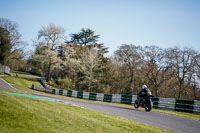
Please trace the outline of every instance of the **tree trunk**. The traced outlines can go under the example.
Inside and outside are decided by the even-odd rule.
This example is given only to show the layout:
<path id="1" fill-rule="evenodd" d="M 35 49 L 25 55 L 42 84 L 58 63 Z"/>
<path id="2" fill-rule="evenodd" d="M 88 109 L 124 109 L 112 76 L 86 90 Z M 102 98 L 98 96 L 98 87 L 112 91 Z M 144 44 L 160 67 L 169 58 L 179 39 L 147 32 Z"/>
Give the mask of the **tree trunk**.
<path id="1" fill-rule="evenodd" d="M 90 86 L 91 86 L 90 80 L 89 78 L 88 90 L 89 93 L 91 88 Z"/>
<path id="2" fill-rule="evenodd" d="M 155 97 L 158 97 L 158 90 L 156 86 L 154 89 L 155 95 Z"/>
<path id="3" fill-rule="evenodd" d="M 130 80 L 130 85 L 129 85 L 131 92 L 132 95 L 133 93 L 133 83 L 134 73 L 132 69 L 129 71 L 131 72 L 130 75 L 131 73 Z"/>
<path id="4" fill-rule="evenodd" d="M 90 69 L 89 79 L 88 88 L 88 92 L 92 91 L 90 90 L 91 88 L 91 84 L 92 74 L 91 76 L 92 71 Z"/>
<path id="5" fill-rule="evenodd" d="M 48 69 L 47 82 L 49 82 L 51 77 L 51 64 L 49 63 Z"/>
<path id="6" fill-rule="evenodd" d="M 178 99 L 179 100 L 180 100 L 182 93 L 182 84 L 179 85 L 179 86 Z"/>

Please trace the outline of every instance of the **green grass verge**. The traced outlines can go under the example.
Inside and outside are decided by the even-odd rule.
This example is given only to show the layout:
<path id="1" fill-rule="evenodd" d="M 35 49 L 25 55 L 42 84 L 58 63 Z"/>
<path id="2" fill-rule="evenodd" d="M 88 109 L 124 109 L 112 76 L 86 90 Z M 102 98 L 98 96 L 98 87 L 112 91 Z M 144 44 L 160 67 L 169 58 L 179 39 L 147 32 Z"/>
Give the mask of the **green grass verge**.
<path id="1" fill-rule="evenodd" d="M 32 77 L 37 78 L 42 78 L 40 76 L 31 74 L 31 73 L 19 71 L 11 71 L 10 74 L 14 75 L 18 74 L 16 75 L 21 76 Z"/>
<path id="2" fill-rule="evenodd" d="M 39 81 L 35 79 L 27 79 L 19 77 L 5 76 L 1 77 L 0 78 L 1 78 L 8 82 L 9 83 L 14 87 L 20 90 L 31 91 L 33 91 L 33 90 L 30 89 L 31 84 L 40 85 L 41 85 Z M 34 91 L 34 92 L 38 92 L 36 91 Z"/>
<path id="3" fill-rule="evenodd" d="M 86 133 L 112 133 L 116 132 L 125 133 L 131 132 L 140 133 L 162 133 L 169 132 L 164 130 L 147 125 L 124 118 L 119 117 L 112 115 L 107 114 L 89 110 L 69 105 L 65 105 L 46 101 L 28 98 L 6 94 L 0 93 L 0 125 L 1 133 L 9 133 L 13 132 L 20 133 L 36 133 L 34 132 L 41 133 L 49 132 L 54 133 L 71 133 L 75 132 Z"/>
<path id="4" fill-rule="evenodd" d="M 98 103 L 103 104 L 107 104 L 119 106 L 134 108 L 133 105 L 120 104 L 116 103 L 103 102 L 95 101 L 88 100 L 75 98 L 69 97 L 58 95 L 50 94 L 42 92 L 37 91 L 30 89 L 31 84 L 40 85 L 40 83 L 36 80 L 30 79 L 26 79 L 17 77 L 3 76 L 5 77 L 0 77 L 10 83 L 13 87 L 14 87 L 21 90 L 29 91 L 37 93 L 40 93 L 53 96 L 61 97 L 71 99 L 83 101 Z M 153 111 L 167 114 L 172 115 L 173 115 L 186 118 L 197 120 L 200 120 L 200 115 L 196 114 L 188 113 L 173 111 L 161 110 L 157 109 L 153 109 Z"/>
<path id="5" fill-rule="evenodd" d="M 157 109 L 153 109 L 153 111 L 167 114 L 172 115 L 173 115 L 177 116 L 191 119 L 198 120 L 200 121 L 200 115 L 198 114 L 189 113 L 183 112 L 173 111 L 161 110 Z"/>

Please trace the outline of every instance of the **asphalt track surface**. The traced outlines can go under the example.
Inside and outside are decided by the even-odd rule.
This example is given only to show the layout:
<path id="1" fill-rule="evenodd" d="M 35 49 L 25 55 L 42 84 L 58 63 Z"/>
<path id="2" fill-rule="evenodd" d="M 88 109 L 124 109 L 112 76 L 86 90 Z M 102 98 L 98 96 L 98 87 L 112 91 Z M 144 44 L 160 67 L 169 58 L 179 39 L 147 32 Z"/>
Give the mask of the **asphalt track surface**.
<path id="1" fill-rule="evenodd" d="M 45 95 L 36 93 L 28 92 L 29 94 L 42 97 L 45 97 L 71 104 L 88 109 L 106 113 L 130 119 L 136 121 L 146 124 L 154 126 L 160 128 L 178 133 L 200 133 L 200 121 L 174 116 L 156 112 L 150 111 L 152 112 L 146 112 L 143 110 L 137 110 L 133 108 L 124 107 L 111 105 L 105 104 L 94 103 L 82 101 L 67 99 L 67 96 L 66 98 L 62 98 L 54 96 Z M 0 78 L 0 88 L 5 89 L 13 90 L 21 92 L 26 92 L 28 91 L 24 91 L 18 90 L 13 87 Z"/>

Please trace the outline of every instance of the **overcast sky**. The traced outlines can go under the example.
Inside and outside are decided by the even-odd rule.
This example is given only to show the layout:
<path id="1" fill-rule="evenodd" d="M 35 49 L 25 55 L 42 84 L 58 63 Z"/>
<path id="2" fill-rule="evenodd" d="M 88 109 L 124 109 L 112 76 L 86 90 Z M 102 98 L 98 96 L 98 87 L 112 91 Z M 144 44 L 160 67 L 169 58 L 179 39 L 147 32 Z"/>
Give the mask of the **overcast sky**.
<path id="1" fill-rule="evenodd" d="M 200 51 L 200 0 L 127 0 L 0 0 L 0 18 L 6 18 L 18 23 L 20 32 L 23 36 L 23 40 L 27 42 L 31 45 L 33 40 L 37 37 L 37 33 L 42 26 L 52 23 L 64 27 L 69 40 L 69 34 L 78 32 L 83 28 L 89 28 L 95 31 L 96 34 L 100 35 L 99 43 L 104 43 L 106 47 L 109 47 L 110 55 L 122 44 L 132 44 L 144 46 L 147 45 L 156 45 L 162 48 L 175 47 L 173 46 L 189 47 Z M 30 50 L 32 47 L 28 46 Z"/>

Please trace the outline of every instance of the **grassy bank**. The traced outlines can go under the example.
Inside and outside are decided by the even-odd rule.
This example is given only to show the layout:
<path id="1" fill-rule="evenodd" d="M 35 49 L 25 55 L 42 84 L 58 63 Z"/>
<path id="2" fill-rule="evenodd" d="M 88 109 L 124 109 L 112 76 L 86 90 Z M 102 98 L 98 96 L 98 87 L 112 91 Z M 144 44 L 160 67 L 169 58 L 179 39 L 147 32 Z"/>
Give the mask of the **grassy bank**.
<path id="1" fill-rule="evenodd" d="M 76 107 L 70 105 L 66 105 L 40 100 L 28 98 L 6 94 L 0 93 L 0 125 L 1 133 L 9 133 L 13 132 L 20 133 L 25 133 L 29 132 L 30 133 L 34 132 L 41 133 L 49 132 L 54 133 L 65 133 L 69 132 L 70 133 L 74 132 L 89 133 L 97 132 L 102 133 L 106 133 L 121 132 L 119 133 L 135 132 L 150 133 L 148 132 L 157 133 L 162 133 L 167 131 L 147 125 L 136 122 L 123 118 L 94 111 L 89 110 Z"/>
<path id="2" fill-rule="evenodd" d="M 35 75 L 27 72 L 17 71 L 11 71 L 10 74 L 15 75 L 28 77 L 41 78 L 41 76 Z"/>
<path id="3" fill-rule="evenodd" d="M 30 91 L 34 91 L 30 89 L 31 84 L 40 85 L 40 82 L 38 80 L 34 79 L 27 79 L 18 77 L 6 76 L 2 76 L 4 77 L 0 77 L 1 78 L 8 82 L 9 83 L 14 87 L 20 90 Z M 34 92 L 36 92 L 35 90 Z"/>
<path id="4" fill-rule="evenodd" d="M 33 90 L 30 89 L 30 85 L 32 84 L 39 85 L 41 84 L 36 80 L 32 79 L 26 79 L 17 77 L 13 77 L 7 76 L 5 77 L 0 77 L 3 79 L 10 83 L 10 84 L 16 88 L 21 90 L 30 91 L 38 93 L 42 93 L 48 95 L 52 95 L 54 96 L 66 98 L 66 96 L 64 96 L 49 94 Z M 153 111 L 167 114 L 172 115 L 173 115 L 177 116 L 191 119 L 200 120 L 200 115 L 196 114 L 180 112 L 172 111 L 161 110 L 157 109 L 153 109 Z M 114 103 L 100 102 L 96 101 L 92 101 L 88 100 L 80 99 L 75 98 L 67 97 L 68 98 L 76 100 L 86 101 L 89 102 L 93 102 L 103 104 L 107 104 L 119 106 L 134 108 L 133 107 L 132 105 L 129 105 Z"/>

